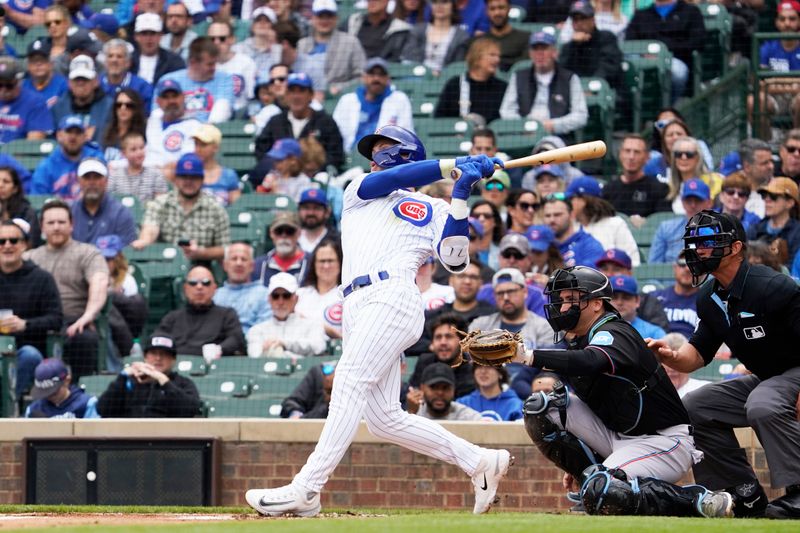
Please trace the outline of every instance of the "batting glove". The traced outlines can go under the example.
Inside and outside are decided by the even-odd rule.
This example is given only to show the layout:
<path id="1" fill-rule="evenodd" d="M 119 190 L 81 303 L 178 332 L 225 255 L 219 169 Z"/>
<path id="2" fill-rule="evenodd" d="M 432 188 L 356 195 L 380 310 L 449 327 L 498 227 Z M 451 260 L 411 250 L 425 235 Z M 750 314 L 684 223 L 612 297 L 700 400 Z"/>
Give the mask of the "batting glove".
<path id="1" fill-rule="evenodd" d="M 456 167 L 461 171 L 461 175 L 455 182 L 452 193 L 452 198 L 463 200 L 468 199 L 472 186 L 481 179 L 483 178 L 481 171 L 475 163 L 466 162 Z"/>
<path id="2" fill-rule="evenodd" d="M 504 168 L 504 163 L 500 158 L 494 157 L 490 157 L 482 154 L 475 156 L 465 156 L 456 158 L 456 166 L 466 163 L 472 163 L 477 165 L 483 177 L 490 177 L 493 173 L 495 169 L 495 165 L 498 165 L 502 168 Z"/>

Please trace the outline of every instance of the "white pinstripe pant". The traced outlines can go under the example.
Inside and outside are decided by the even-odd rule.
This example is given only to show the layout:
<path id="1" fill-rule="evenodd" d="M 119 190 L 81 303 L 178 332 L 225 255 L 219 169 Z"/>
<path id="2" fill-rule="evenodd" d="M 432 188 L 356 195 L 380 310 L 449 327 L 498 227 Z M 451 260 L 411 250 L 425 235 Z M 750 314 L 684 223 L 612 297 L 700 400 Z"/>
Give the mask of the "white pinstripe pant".
<path id="1" fill-rule="evenodd" d="M 328 416 L 319 441 L 306 464 L 294 478 L 294 485 L 311 493 L 320 491 L 352 442 L 362 418 L 366 420 L 369 431 L 376 436 L 409 449 L 458 466 L 470 476 L 474 473 L 483 454 L 483 449 L 449 432 L 436 422 L 403 411 L 400 403 L 401 373 L 400 354 L 420 337 L 424 323 L 423 308 L 419 292 L 413 282 L 390 279 L 355 291 L 345 299 L 343 313 L 343 353 L 336 370 Z"/>

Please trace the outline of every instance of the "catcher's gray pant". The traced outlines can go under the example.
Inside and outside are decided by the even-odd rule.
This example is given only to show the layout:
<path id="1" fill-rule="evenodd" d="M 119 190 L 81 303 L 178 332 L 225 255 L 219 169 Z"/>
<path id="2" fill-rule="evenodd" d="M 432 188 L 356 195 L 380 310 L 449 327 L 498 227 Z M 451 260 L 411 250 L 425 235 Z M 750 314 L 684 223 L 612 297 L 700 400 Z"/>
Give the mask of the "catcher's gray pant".
<path id="1" fill-rule="evenodd" d="M 666 428 L 653 435 L 628 436 L 614 431 L 606 427 L 600 418 L 577 396 L 571 393 L 566 413 L 566 429 L 562 426 L 558 410 L 553 408 L 549 410 L 547 416 L 550 421 L 578 438 L 605 459 L 602 464 L 609 469 L 619 468 L 625 472 L 629 479 L 636 477 L 651 477 L 671 483 L 677 482 L 702 455 L 695 449 L 693 440 L 689 433 L 689 426 L 684 424 Z"/>
<path id="2" fill-rule="evenodd" d="M 800 366 L 763 381 L 752 375 L 707 385 L 689 394 L 683 399 L 694 427 L 694 436 L 698 447 L 705 455 L 704 460 L 693 467 L 696 481 L 713 490 L 723 489 L 746 483 L 758 482 L 756 476 L 734 433 L 735 427 L 753 427 L 764 450 L 769 468 L 772 488 L 777 488 L 800 483 L 800 423 L 797 419 L 797 402 L 800 391 Z"/>
<path id="3" fill-rule="evenodd" d="M 447 431 L 438 423 L 403 411 L 400 404 L 401 372 L 401 353 L 420 337 L 424 323 L 423 306 L 418 288 L 412 281 L 390 279 L 355 291 L 344 300 L 343 315 L 343 353 L 336 367 L 328 416 L 318 443 L 304 466 L 294 479 L 294 485 L 311 492 L 319 492 L 350 446 L 363 416 L 371 433 L 388 441 L 457 466 L 471 476 L 477 468 L 485 450 Z"/>

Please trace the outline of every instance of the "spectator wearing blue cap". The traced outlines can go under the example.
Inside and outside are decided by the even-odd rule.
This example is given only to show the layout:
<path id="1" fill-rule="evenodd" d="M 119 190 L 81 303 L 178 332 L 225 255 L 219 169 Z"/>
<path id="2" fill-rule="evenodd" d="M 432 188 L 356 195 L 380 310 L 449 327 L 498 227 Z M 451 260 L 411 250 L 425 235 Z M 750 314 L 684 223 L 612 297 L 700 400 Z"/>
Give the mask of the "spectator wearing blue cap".
<path id="1" fill-rule="evenodd" d="M 367 58 L 381 57 L 390 62 L 399 62 L 406 45 L 412 27 L 405 21 L 392 17 L 388 10 L 389 0 L 373 0 L 368 3 L 366 12 L 358 11 L 350 15 L 343 23 L 343 29 L 353 36 L 358 38 L 365 52 Z"/>
<path id="2" fill-rule="evenodd" d="M 656 212 L 669 211 L 670 207 L 665 199 L 668 192 L 668 187 L 653 175 L 648 175 L 643 171 L 648 158 L 647 141 L 639 134 L 627 134 L 623 139 L 618 152 L 618 159 L 622 168 L 622 173 L 610 180 L 603 189 L 603 197 L 611 203 L 617 211 L 630 216 L 633 223 L 640 226 L 644 223 L 644 218 Z"/>
<path id="3" fill-rule="evenodd" d="M 563 259 L 565 267 L 579 266 L 592 266 L 603 255 L 604 249 L 600 242 L 588 233 L 573 219 L 571 202 L 564 193 L 555 193 L 546 197 L 544 201 L 543 213 L 544 223 L 549 226 L 555 235 L 556 243 Z"/>
<path id="4" fill-rule="evenodd" d="M 518 71 L 512 74 L 500 108 L 501 118 L 527 118 L 541 122 L 545 132 L 569 138 L 574 131 L 586 125 L 588 118 L 587 107 L 579 76 L 558 64 L 555 34 L 545 31 L 537 31 L 532 33 L 529 41 L 532 66 Z"/>
<path id="5" fill-rule="evenodd" d="M 147 12 L 137 15 L 133 24 L 134 40 L 137 46 L 132 57 L 131 71 L 153 85 L 157 84 L 164 75 L 184 68 L 186 64 L 183 58 L 179 55 L 163 48 L 159 45 L 163 30 L 163 23 L 159 14 Z"/>
<path id="6" fill-rule="evenodd" d="M 44 99 L 34 91 L 24 87 L 22 80 L 24 72 L 17 59 L 8 56 L 0 58 L 0 144 L 4 144 L 17 139 L 40 140 L 45 138 L 52 133 L 54 128 L 53 119 L 47 107 Z"/>
<path id="7" fill-rule="evenodd" d="M 324 239 L 340 240 L 340 235 L 328 225 L 332 211 L 325 191 L 319 188 L 308 188 L 301 192 L 298 203 L 298 216 L 300 224 L 300 235 L 298 241 L 300 248 L 310 255 Z"/>
<path id="8" fill-rule="evenodd" d="M 192 17 L 186 5 L 181 1 L 175 1 L 166 6 L 165 19 L 166 32 L 161 38 L 159 43 L 161 47 L 180 56 L 185 62 L 188 58 L 189 50 L 189 46 L 199 35 L 191 29 L 193 22 Z"/>
<path id="9" fill-rule="evenodd" d="M 100 86 L 95 61 L 87 55 L 79 55 L 69 62 L 68 91 L 61 96 L 52 109 L 53 118 L 56 123 L 60 122 L 62 118 L 73 115 L 77 115 L 83 119 L 86 129 L 87 137 L 95 142 L 99 141 L 105 125 L 110 118 L 113 105 L 113 98 L 107 95 Z"/>
<path id="10" fill-rule="evenodd" d="M 331 95 L 341 94 L 343 88 L 358 80 L 362 74 L 366 58 L 365 52 L 359 40 L 354 36 L 337 29 L 338 17 L 338 6 L 336 0 L 315 0 L 311 6 L 311 29 L 307 36 L 300 39 L 297 45 L 298 53 L 307 55 L 312 62 L 321 64 L 324 70 L 325 82 Z"/>
<path id="11" fill-rule="evenodd" d="M 131 274 L 128 268 L 128 264 L 122 251 L 126 245 L 120 236 L 112 234 L 99 236 L 94 242 L 95 245 L 106 260 L 109 268 L 110 282 L 109 286 L 110 290 L 127 296 L 138 295 L 138 285 L 135 279 Z"/>
<path id="12" fill-rule="evenodd" d="M 153 86 L 148 82 L 131 71 L 131 59 L 130 44 L 123 40 L 114 38 L 108 41 L 103 45 L 103 52 L 105 56 L 105 62 L 106 72 L 100 76 L 100 86 L 105 93 L 113 98 L 117 92 L 124 88 L 129 88 L 137 92 L 143 101 L 143 106 L 141 111 L 145 116 L 149 115 L 152 104 Z"/>
<path id="13" fill-rule="evenodd" d="M 206 261 L 219 260 L 224 257 L 224 247 L 230 243 L 230 223 L 226 210 L 210 195 L 202 193 L 204 174 L 203 163 L 195 153 L 184 154 L 178 161 L 175 170 L 175 189 L 157 198 L 149 204 L 145 213 L 139 237 L 130 245 L 137 249 L 142 249 L 157 241 L 179 244 L 187 258 L 194 261 Z"/>
<path id="14" fill-rule="evenodd" d="M 666 332 L 661 328 L 651 323 L 644 320 L 637 315 L 637 310 L 639 306 L 639 301 L 638 286 L 636 281 L 632 276 L 620 275 L 609 278 L 609 282 L 613 290 L 612 304 L 620 314 L 623 319 L 630 323 L 643 338 L 659 339 L 665 336 Z"/>
<path id="15" fill-rule="evenodd" d="M 98 145 L 87 141 L 86 127 L 82 118 L 73 114 L 62 118 L 59 123 L 56 136 L 59 146 L 46 158 L 39 163 L 35 170 L 32 178 L 30 190 L 31 194 L 38 194 L 55 195 L 64 200 L 73 200 L 78 198 L 80 189 L 77 178 L 77 172 L 80 160 L 90 157 L 97 157 L 102 158 L 102 151 Z"/>
<path id="16" fill-rule="evenodd" d="M 286 64 L 278 63 L 269 68 L 268 75 L 264 76 L 260 74 L 256 81 L 255 88 L 255 98 L 248 108 L 248 114 L 256 126 L 255 133 L 257 137 L 272 117 L 281 113 L 286 107 L 287 82 L 290 70 Z"/>
<path id="17" fill-rule="evenodd" d="M 563 260 L 556 244 L 555 235 L 548 225 L 533 225 L 524 233 L 527 239 L 530 247 L 531 268 L 527 276 L 529 280 L 534 282 L 539 287 L 543 289 L 552 274 L 560 268 L 563 268 Z"/>
<path id="18" fill-rule="evenodd" d="M 602 188 L 597 179 L 589 176 L 574 179 L 567 188 L 566 194 L 572 206 L 573 217 L 578 223 L 606 249 L 614 248 L 624 250 L 631 258 L 634 266 L 638 266 L 640 262 L 638 246 L 626 222 L 616 214 L 614 207 L 606 200 L 602 198 Z"/>
<path id="19" fill-rule="evenodd" d="M 198 119 L 189 117 L 185 111 L 185 99 L 182 86 L 176 81 L 171 79 L 164 79 L 158 82 L 155 92 L 157 108 L 152 112 L 147 122 L 146 133 L 147 142 L 146 149 L 145 165 L 157 167 L 169 178 L 173 175 L 172 165 L 182 156 L 188 153 L 193 153 L 195 149 L 193 134 L 202 124 Z"/>
<path id="20" fill-rule="evenodd" d="M 102 235 L 118 235 L 122 241 L 124 247 L 129 244 L 136 238 L 136 224 L 130 210 L 118 200 L 107 193 L 108 183 L 108 169 L 105 161 L 99 158 L 90 157 L 83 160 L 78 167 L 77 172 L 80 195 L 79 199 L 72 204 L 73 228 L 72 238 L 79 242 L 93 243 Z"/>
<path id="21" fill-rule="evenodd" d="M 233 78 L 229 73 L 216 69 L 220 54 L 220 49 L 210 37 L 202 36 L 193 41 L 190 46 L 187 68 L 175 71 L 165 75 L 163 79 L 176 81 L 184 90 L 186 114 L 202 122 L 219 123 L 227 121 L 232 117 L 236 100 L 234 82 Z"/>
<path id="22" fill-rule="evenodd" d="M 40 95 L 46 102 L 48 110 L 52 108 L 60 96 L 68 90 L 67 78 L 55 71 L 53 64 L 50 60 L 50 53 L 51 47 L 47 39 L 37 39 L 29 45 L 27 53 L 27 73 L 23 82 L 23 87 Z"/>
<path id="23" fill-rule="evenodd" d="M 292 197 L 295 202 L 299 201 L 301 192 L 312 185 L 311 179 L 303 172 L 301 163 L 302 149 L 300 144 L 296 139 L 289 137 L 276 140 L 266 155 L 272 162 L 272 168 L 257 187 L 255 192 L 270 194 L 283 194 Z"/>
<path id="24" fill-rule="evenodd" d="M 405 93 L 392 87 L 388 64 L 381 58 L 372 58 L 366 63 L 362 77 L 362 83 L 355 91 L 342 95 L 332 115 L 343 137 L 344 149 L 348 152 L 352 150 L 356 141 L 373 132 L 380 126 L 391 124 L 413 131 L 412 104 Z"/>
<path id="25" fill-rule="evenodd" d="M 147 303 L 138 290 L 138 284 L 132 275 L 127 259 L 123 253 L 124 244 L 120 236 L 111 234 L 98 237 L 94 243 L 106 261 L 109 272 L 109 297 L 113 303 L 109 315 L 109 325 L 115 345 L 121 354 L 126 354 L 130 352 L 134 338 L 140 337 L 148 315 Z"/>
<path id="26" fill-rule="evenodd" d="M 304 73 L 293 73 L 288 76 L 286 101 L 287 109 L 279 114 L 272 117 L 256 139 L 255 154 L 257 161 L 261 160 L 279 139 L 292 138 L 298 140 L 312 135 L 325 149 L 326 158 L 325 165 L 331 165 L 340 169 L 344 162 L 344 152 L 342 136 L 336 123 L 330 115 L 324 111 L 319 111 L 312 108 L 311 103 L 313 99 L 313 83 L 310 77 Z"/>
<path id="27" fill-rule="evenodd" d="M 522 187 L 536 191 L 540 198 L 544 199 L 548 196 L 565 190 L 565 176 L 559 165 L 550 164 L 546 164 L 537 167 L 524 175 L 522 183 Z"/>
<path id="28" fill-rule="evenodd" d="M 116 37 L 119 29 L 119 23 L 117 19 L 113 14 L 105 13 L 94 13 L 89 17 L 79 22 L 79 26 L 85 29 L 101 43 L 105 43 Z"/>
<path id="29" fill-rule="evenodd" d="M 707 184 L 699 179 L 693 178 L 684 182 L 681 188 L 681 201 L 685 214 L 663 222 L 659 225 L 653 238 L 647 263 L 670 263 L 676 260 L 680 251 L 684 248 L 683 237 L 686 224 L 691 217 L 705 209 L 710 209 L 712 205 L 710 190 Z"/>
<path id="30" fill-rule="evenodd" d="M 50 358 L 43 361 L 36 367 L 34 386 L 31 392 L 34 401 L 25 409 L 24 418 L 90 419 L 100 417 L 97 408 L 97 398 L 86 393 L 76 384 L 72 382 L 72 374 L 70 369 L 61 359 Z"/>

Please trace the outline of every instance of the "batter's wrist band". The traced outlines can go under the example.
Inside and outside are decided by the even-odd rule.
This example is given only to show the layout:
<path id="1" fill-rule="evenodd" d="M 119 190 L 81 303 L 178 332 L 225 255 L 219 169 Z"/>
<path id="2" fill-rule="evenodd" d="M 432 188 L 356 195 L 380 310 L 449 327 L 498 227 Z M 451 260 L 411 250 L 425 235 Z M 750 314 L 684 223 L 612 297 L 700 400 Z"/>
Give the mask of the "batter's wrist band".
<path id="1" fill-rule="evenodd" d="M 442 178 L 444 179 L 451 178 L 451 172 L 455 167 L 456 163 L 456 159 L 443 159 L 439 161 L 439 166 Z"/>

